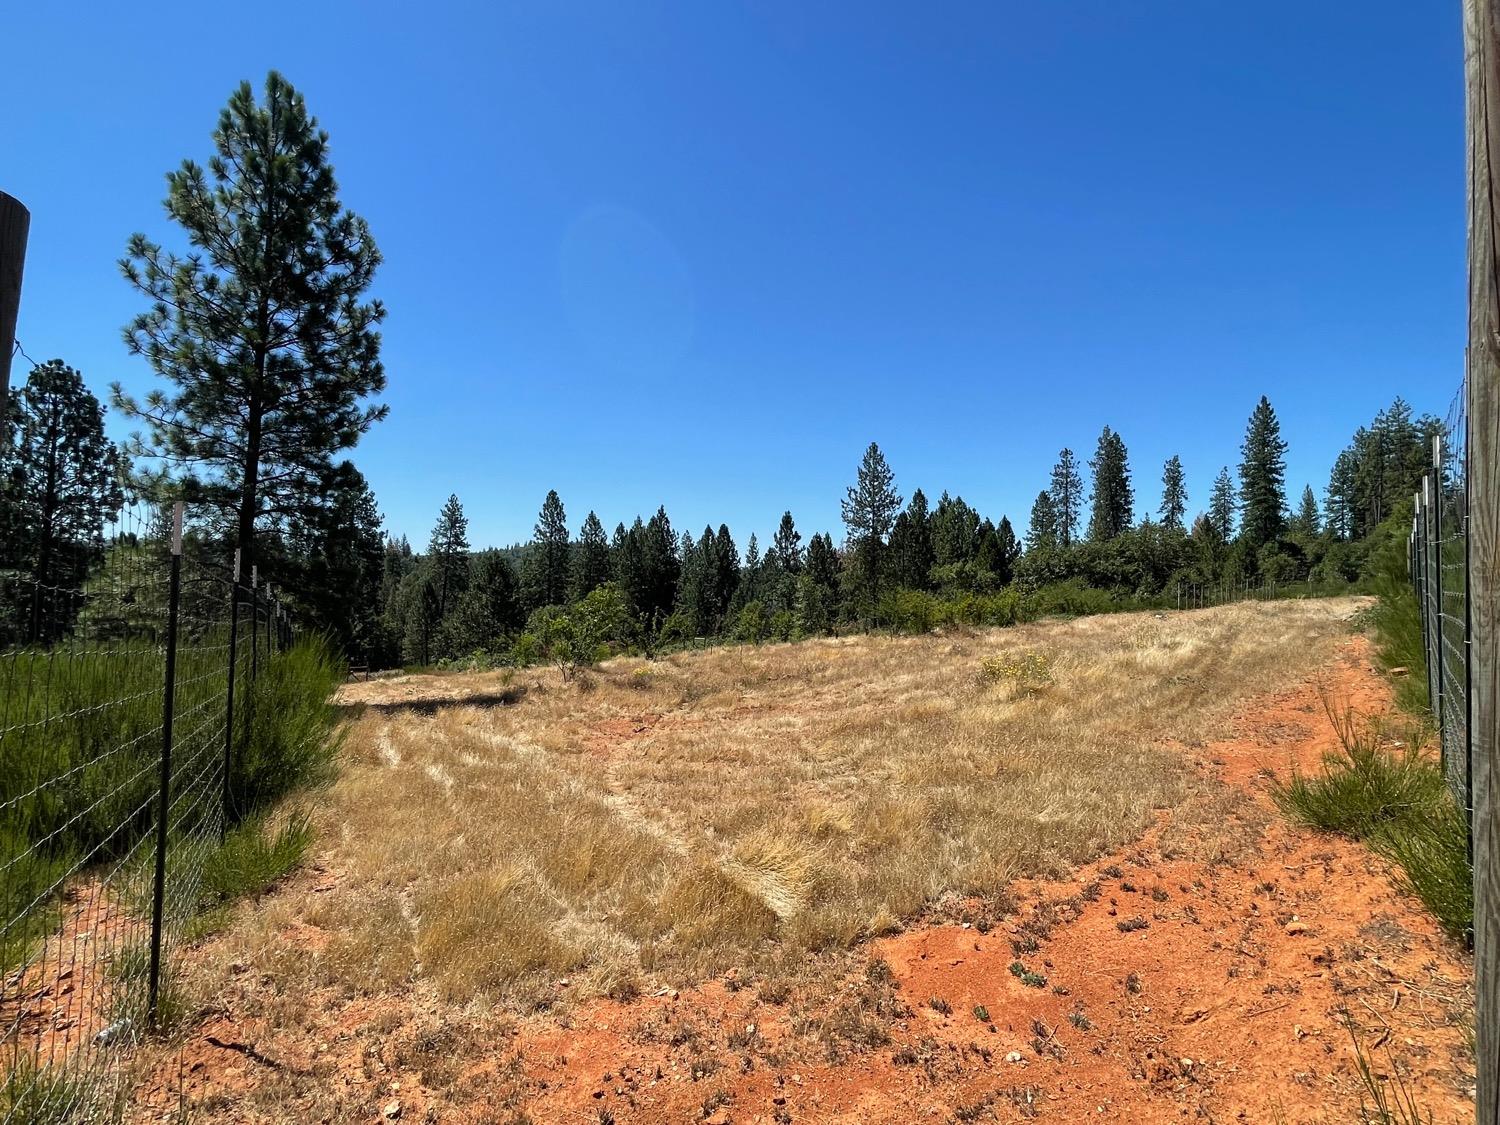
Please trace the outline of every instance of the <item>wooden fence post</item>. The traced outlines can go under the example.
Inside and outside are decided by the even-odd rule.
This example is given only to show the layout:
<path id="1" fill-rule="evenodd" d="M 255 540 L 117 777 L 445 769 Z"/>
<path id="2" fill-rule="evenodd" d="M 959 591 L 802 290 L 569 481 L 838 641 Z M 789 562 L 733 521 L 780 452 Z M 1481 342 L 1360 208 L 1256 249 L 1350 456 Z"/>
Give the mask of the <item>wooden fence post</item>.
<path id="1" fill-rule="evenodd" d="M 0 191 L 0 421 L 6 417 L 11 360 L 14 344 L 26 247 L 29 228 L 29 213 L 21 203 L 6 193 Z"/>
<path id="2" fill-rule="evenodd" d="M 1496 553 L 1500 538 L 1500 341 L 1500 263 L 1496 256 L 1499 185 L 1491 171 L 1500 155 L 1500 40 L 1495 21 L 1495 0 L 1463 0 L 1465 82 L 1469 305 L 1468 310 L 1469 375 L 1466 398 L 1471 477 L 1469 481 L 1473 667 L 1475 963 L 1477 1119 L 1482 1125 L 1500 1125 L 1500 838 L 1496 786 L 1500 779 L 1500 716 L 1500 589 Z"/>

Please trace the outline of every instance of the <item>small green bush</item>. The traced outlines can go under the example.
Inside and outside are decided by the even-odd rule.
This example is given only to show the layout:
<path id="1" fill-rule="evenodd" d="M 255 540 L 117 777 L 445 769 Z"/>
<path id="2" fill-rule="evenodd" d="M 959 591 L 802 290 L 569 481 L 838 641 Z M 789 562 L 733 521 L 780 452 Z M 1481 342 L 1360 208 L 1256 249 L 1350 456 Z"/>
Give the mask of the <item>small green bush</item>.
<path id="1" fill-rule="evenodd" d="M 1448 789 L 1439 764 L 1419 752 L 1420 729 L 1409 732 L 1399 745 L 1388 746 L 1381 726 L 1359 723 L 1351 716 L 1334 717 L 1341 748 L 1327 755 L 1320 773 L 1309 775 L 1298 773 L 1273 788 L 1273 796 L 1282 811 L 1296 821 L 1361 840 L 1397 867 L 1396 882 L 1423 902 L 1447 932 L 1459 941 L 1472 942 L 1473 912 L 1472 881 L 1465 816 Z"/>
<path id="2" fill-rule="evenodd" d="M 1310 775 L 1299 772 L 1273 788 L 1273 797 L 1284 813 L 1308 825 L 1368 841 L 1388 825 L 1432 814 L 1446 795 L 1444 779 L 1437 766 L 1424 758 L 1410 736 L 1398 745 L 1387 747 L 1379 726 L 1359 726 L 1353 716 L 1334 717 L 1341 748 L 1326 755 L 1320 772 Z"/>

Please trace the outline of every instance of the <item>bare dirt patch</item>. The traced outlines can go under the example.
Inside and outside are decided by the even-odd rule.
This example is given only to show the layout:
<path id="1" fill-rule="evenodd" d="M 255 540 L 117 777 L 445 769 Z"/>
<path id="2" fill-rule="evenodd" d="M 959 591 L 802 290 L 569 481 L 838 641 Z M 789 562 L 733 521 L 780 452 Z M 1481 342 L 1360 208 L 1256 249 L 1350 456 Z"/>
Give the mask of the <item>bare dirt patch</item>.
<path id="1" fill-rule="evenodd" d="M 181 1082 L 215 1121 L 412 1120 L 531 1122 L 1029 1120 L 1353 1120 L 1357 1099 L 1347 1019 L 1383 1069 L 1409 1076 L 1441 1120 L 1463 1113 L 1471 1077 L 1464 1037 L 1470 965 L 1362 847 L 1285 826 L 1264 798 L 1264 773 L 1313 763 L 1332 742 L 1322 694 L 1377 711 L 1388 700 L 1361 640 L 1340 636 L 1347 601 L 1102 619 L 963 637 L 737 650 L 653 666 L 620 661 L 582 693 L 535 679 L 517 704 L 367 714 L 326 830 L 324 865 L 258 905 L 197 954 L 202 979 L 224 981 L 212 1016 L 159 1081 Z M 506 834 L 512 801 L 467 801 L 497 746 L 532 802 L 562 816 L 569 834 Z M 693 872 L 686 902 L 665 897 L 636 907 L 673 918 L 657 935 L 631 933 L 629 887 L 607 874 L 648 856 L 665 874 Z M 1036 695 L 974 689 L 974 669 L 988 654 L 1047 649 L 1054 682 Z M 862 871 L 911 852 L 934 878 L 906 911 L 857 889 L 889 886 Z M 917 798 L 920 812 L 896 823 L 889 852 L 862 845 L 892 807 Z M 823 908 L 858 919 L 834 940 L 809 941 L 805 918 Z M 536 874 L 549 838 L 575 860 L 583 836 L 589 862 Z M 991 846 L 989 878 L 972 879 L 973 840 Z M 1082 802 L 1095 822 L 1076 839 L 1069 807 Z M 616 721 L 607 755 L 587 744 Z M 350 693 L 405 691 L 386 680 Z M 822 831 L 839 843 L 807 856 Z M 995 802 L 1013 776 L 1016 803 Z M 1024 802 L 1026 769 L 1041 779 Z"/>

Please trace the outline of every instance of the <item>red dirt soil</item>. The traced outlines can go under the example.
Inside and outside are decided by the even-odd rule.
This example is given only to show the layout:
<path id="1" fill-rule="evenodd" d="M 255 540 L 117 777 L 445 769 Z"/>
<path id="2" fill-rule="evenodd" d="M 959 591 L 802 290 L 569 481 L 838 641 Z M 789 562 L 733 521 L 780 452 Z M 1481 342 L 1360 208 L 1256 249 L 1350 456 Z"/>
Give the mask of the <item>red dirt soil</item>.
<path id="1" fill-rule="evenodd" d="M 1167 819 L 1134 847 L 1081 868 L 1065 881 L 1018 883 L 1014 911 L 987 933 L 961 924 L 915 925 L 856 954 L 888 963 L 891 974 L 854 971 L 821 1010 L 833 1020 L 841 1003 L 859 1015 L 830 1052 L 807 1026 L 820 1012 L 772 1002 L 732 980 L 626 1002 L 584 1001 L 564 1016 L 535 1015 L 465 1064 L 463 1086 L 472 1093 L 463 1110 L 425 1089 L 412 1067 L 365 1065 L 369 1038 L 290 1044 L 282 1033 L 236 1021 L 231 1004 L 190 1038 L 172 1072 L 195 1099 L 214 1095 L 213 1120 L 239 1120 L 235 1102 L 258 1082 L 256 1035 L 275 1042 L 282 1066 L 306 1066 L 318 1051 L 349 1055 L 339 1074 L 359 1112 L 339 1120 L 507 1121 L 558 1122 L 756 1122 L 1083 1121 L 1349 1122 L 1359 1120 L 1360 1091 L 1351 1033 L 1358 1036 L 1379 1076 L 1408 1084 L 1438 1122 L 1472 1118 L 1472 1059 L 1463 1030 L 1471 1006 L 1471 962 L 1415 901 L 1395 890 L 1385 866 L 1358 843 L 1293 827 L 1269 810 L 1267 778 L 1316 766 L 1337 741 L 1323 699 L 1371 716 L 1390 709 L 1390 692 L 1371 666 L 1368 642 L 1354 637 L 1315 681 L 1251 703 L 1235 721 L 1233 739 L 1180 749 L 1206 774 L 1247 792 L 1268 826 L 1234 863 L 1165 858 L 1157 845 Z M 364 998 L 319 1023 L 324 1036 L 369 1019 L 380 998 Z M 1018 959 L 1039 976 L 1025 982 L 1010 968 Z M 161 1102 L 159 1085 L 140 1100 Z"/>

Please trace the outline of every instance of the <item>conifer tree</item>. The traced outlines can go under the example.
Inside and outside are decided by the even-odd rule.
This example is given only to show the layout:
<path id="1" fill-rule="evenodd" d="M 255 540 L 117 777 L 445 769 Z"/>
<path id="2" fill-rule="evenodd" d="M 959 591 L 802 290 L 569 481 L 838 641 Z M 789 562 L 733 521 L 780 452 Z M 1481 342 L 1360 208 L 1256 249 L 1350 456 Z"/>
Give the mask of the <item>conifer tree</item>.
<path id="1" fill-rule="evenodd" d="M 1308 537 L 1315 537 L 1321 533 L 1321 519 L 1316 497 L 1311 486 L 1306 485 L 1302 494 L 1298 512 L 1293 522 L 1295 530 Z"/>
<path id="2" fill-rule="evenodd" d="M 305 566 L 297 584 L 300 615 L 308 627 L 325 632 L 352 661 L 379 664 L 390 657 L 391 642 L 381 635 L 387 552 L 376 500 L 363 475 L 347 460 L 334 469 L 316 513 L 296 525 L 291 541 Z"/>
<path id="3" fill-rule="evenodd" d="M 502 648 L 506 638 L 519 630 L 523 624 L 516 575 L 510 563 L 498 550 L 488 549 L 479 554 L 473 564 L 470 584 L 445 622 L 444 630 L 454 654 L 482 651 L 495 652 Z"/>
<path id="4" fill-rule="evenodd" d="M 522 565 L 521 582 L 522 600 L 528 612 L 549 605 L 563 605 L 567 599 L 570 571 L 570 541 L 564 507 L 556 491 L 550 489 L 541 507 L 531 543 Z"/>
<path id="5" fill-rule="evenodd" d="M 1027 536 L 1027 550 L 1032 551 L 1043 551 L 1056 549 L 1060 545 L 1057 515 L 1052 496 L 1051 491 L 1042 491 L 1038 495 L 1031 512 Z"/>
<path id="6" fill-rule="evenodd" d="M 428 551 L 437 603 L 437 614 L 440 619 L 446 614 L 466 587 L 468 582 L 470 561 L 467 534 L 467 519 L 457 495 L 450 495 L 444 506 L 434 527 Z"/>
<path id="7" fill-rule="evenodd" d="M 801 536 L 796 528 L 791 512 L 786 510 L 782 515 L 778 529 L 773 538 L 773 544 L 770 554 L 776 565 L 784 574 L 794 576 L 801 572 L 804 551 L 801 546 Z"/>
<path id="8" fill-rule="evenodd" d="M 1354 535 L 1357 500 L 1355 489 L 1354 454 L 1347 448 L 1339 454 L 1335 460 L 1325 494 L 1324 511 L 1326 530 L 1336 540 L 1344 541 L 1351 539 Z"/>
<path id="9" fill-rule="evenodd" d="M 663 624 L 670 615 L 677 601 L 681 562 L 678 556 L 678 543 L 663 506 L 645 523 L 638 517 L 625 535 L 621 550 L 617 553 L 616 572 L 618 582 L 637 625 L 640 638 L 650 651 Z"/>
<path id="10" fill-rule="evenodd" d="M 1279 422 L 1267 398 L 1262 396 L 1251 416 L 1242 448 L 1240 471 L 1240 497 L 1242 505 L 1242 534 L 1253 549 L 1278 539 L 1285 527 L 1286 500 L 1284 487 L 1286 442 L 1281 438 Z"/>
<path id="11" fill-rule="evenodd" d="M 1093 479 L 1093 492 L 1088 536 L 1092 541 L 1103 542 L 1115 538 L 1129 529 L 1133 522 L 1133 490 L 1130 480 L 1127 450 L 1118 433 L 1106 425 L 1100 436 L 1095 455 L 1090 462 Z"/>
<path id="12" fill-rule="evenodd" d="M 710 578 L 708 608 L 711 631 L 715 634 L 721 633 L 725 627 L 731 607 L 737 596 L 741 579 L 741 570 L 739 553 L 727 525 L 721 524 L 712 542 L 709 556 Z"/>
<path id="13" fill-rule="evenodd" d="M 582 524 L 573 562 L 571 592 L 572 600 L 576 601 L 611 579 L 610 548 L 602 524 L 595 513 L 591 509 Z"/>
<path id="14" fill-rule="evenodd" d="M 268 75 L 261 105 L 247 82 L 238 87 L 220 116 L 207 170 L 189 160 L 168 176 L 167 214 L 181 227 L 191 251 L 178 256 L 136 233 L 129 242 L 122 273 L 151 303 L 125 330 L 126 344 L 171 385 L 138 401 L 115 384 L 114 401 L 124 413 L 143 422 L 147 431 L 134 448 L 167 467 L 143 483 L 162 496 L 168 472 L 182 474 L 172 487 L 182 499 L 213 504 L 230 527 L 246 568 L 255 560 L 255 530 L 269 521 L 295 520 L 305 513 L 332 469 L 332 455 L 350 448 L 387 410 L 364 401 L 385 388 L 377 326 L 385 314 L 380 302 L 363 300 L 381 258 L 364 220 L 342 206 L 328 155 L 328 139 L 291 85 L 274 71 Z"/>
<path id="15" fill-rule="evenodd" d="M 741 575 L 740 589 L 738 593 L 738 602 L 742 605 L 760 599 L 763 575 L 762 570 L 763 563 L 756 534 L 752 532 L 748 540 Z"/>
<path id="16" fill-rule="evenodd" d="M 1222 543 L 1228 543 L 1233 539 L 1237 503 L 1234 485 L 1227 467 L 1222 467 L 1212 486 L 1206 517 L 1209 525 Z"/>
<path id="17" fill-rule="evenodd" d="M 681 535 L 679 543 L 680 572 L 675 609 L 688 623 L 692 635 L 703 636 L 709 634 L 709 562 L 713 548 L 712 528 L 705 527 L 703 534 L 697 541 L 685 530 Z"/>
<path id="18" fill-rule="evenodd" d="M 92 564 L 102 555 L 104 524 L 117 514 L 123 502 L 120 455 L 103 431 L 103 407 L 84 384 L 79 373 L 58 359 L 34 367 L 25 385 L 8 400 L 13 425 L 1 438 L 4 464 L 6 512 L 0 562 L 23 572 L 41 588 L 81 589 Z M 32 640 L 52 637 L 69 622 L 36 612 L 28 632 Z M 60 610 L 58 599 L 46 599 L 46 605 Z"/>
<path id="19" fill-rule="evenodd" d="M 804 572 L 799 580 L 796 612 L 797 626 L 802 633 L 812 635 L 832 632 L 838 613 L 838 593 L 840 564 L 829 534 L 815 534 L 809 542 Z"/>
<path id="20" fill-rule="evenodd" d="M 931 541 L 934 565 L 949 566 L 974 560 L 979 544 L 980 517 L 978 513 L 960 497 L 951 499 L 945 490 L 931 518 Z"/>
<path id="21" fill-rule="evenodd" d="M 997 566 L 993 569 L 997 579 L 1001 584 L 1008 584 L 1014 580 L 1015 566 L 1021 555 L 1021 546 L 1008 517 L 1003 515 L 996 530 Z"/>
<path id="22" fill-rule="evenodd" d="M 1162 526 L 1171 531 L 1183 531 L 1188 498 L 1185 483 L 1185 476 L 1183 466 L 1179 456 L 1175 454 L 1165 462 L 1162 475 L 1163 495 L 1159 516 Z"/>
<path id="23" fill-rule="evenodd" d="M 423 665 L 431 664 L 434 656 L 434 646 L 443 617 L 439 601 L 438 585 L 432 567 L 424 563 L 408 579 L 411 594 L 401 600 L 408 611 L 404 626 L 403 650 L 407 657 Z"/>
<path id="24" fill-rule="evenodd" d="M 841 507 L 851 554 L 851 590 L 861 612 L 870 613 L 883 586 L 887 540 L 903 499 L 894 489 L 894 476 L 877 444 L 872 442 L 867 449 L 858 470 L 856 484 L 848 488 Z"/>
<path id="25" fill-rule="evenodd" d="M 1049 490 L 1052 510 L 1055 545 L 1064 548 L 1069 547 L 1075 542 L 1082 501 L 1082 481 L 1075 457 L 1070 448 L 1063 448 L 1060 453 L 1058 462 L 1053 468 Z"/>
<path id="26" fill-rule="evenodd" d="M 897 516 L 893 524 L 890 539 L 891 579 L 898 586 L 914 589 L 928 589 L 931 584 L 929 575 L 934 564 L 931 522 L 926 498 L 921 489 L 916 489 L 906 509 Z"/>

